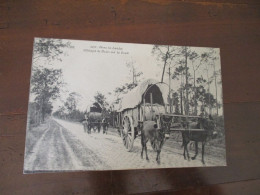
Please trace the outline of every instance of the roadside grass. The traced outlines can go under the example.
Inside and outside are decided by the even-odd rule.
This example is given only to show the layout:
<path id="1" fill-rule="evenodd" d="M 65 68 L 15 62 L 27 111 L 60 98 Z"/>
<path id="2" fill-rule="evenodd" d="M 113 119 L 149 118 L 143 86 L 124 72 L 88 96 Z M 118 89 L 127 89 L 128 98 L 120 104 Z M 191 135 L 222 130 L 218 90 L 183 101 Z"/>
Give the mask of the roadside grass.
<path id="1" fill-rule="evenodd" d="M 35 145 L 40 138 L 47 129 L 48 129 L 49 120 L 48 118 L 45 122 L 37 126 L 33 125 L 29 125 L 27 129 L 26 136 L 25 155 L 25 157 L 29 155 L 32 151 Z"/>

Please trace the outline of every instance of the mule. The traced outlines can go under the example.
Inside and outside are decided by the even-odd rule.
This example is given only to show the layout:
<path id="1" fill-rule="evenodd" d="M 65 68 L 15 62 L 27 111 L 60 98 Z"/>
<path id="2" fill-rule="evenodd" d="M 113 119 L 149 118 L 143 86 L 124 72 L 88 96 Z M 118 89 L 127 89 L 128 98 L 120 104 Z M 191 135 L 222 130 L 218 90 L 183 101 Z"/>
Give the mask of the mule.
<path id="1" fill-rule="evenodd" d="M 215 125 L 214 121 L 210 118 L 210 119 L 203 118 L 199 118 L 198 121 L 199 122 L 192 122 L 187 125 L 189 125 L 189 129 L 204 129 L 204 131 L 190 131 L 188 130 L 182 131 L 183 142 L 184 152 L 183 154 L 185 161 L 188 157 L 188 160 L 190 160 L 189 151 L 188 153 L 188 148 L 187 146 L 190 141 L 194 141 L 195 147 L 195 155 L 192 157 L 190 158 L 193 160 L 195 160 L 198 154 L 198 143 L 201 142 L 202 144 L 202 158 L 201 160 L 203 164 L 205 164 L 204 157 L 204 155 L 205 145 L 209 138 L 214 138 L 215 135 L 216 137 Z M 187 158 L 186 157 L 186 152 L 187 154 Z"/>
<path id="2" fill-rule="evenodd" d="M 147 143 L 150 139 L 151 144 L 152 142 L 154 146 L 154 149 L 157 153 L 156 161 L 159 165 L 160 163 L 160 153 L 163 146 L 165 142 L 165 133 L 164 128 L 160 129 L 158 127 L 157 123 L 154 121 L 144 121 L 141 126 L 141 144 L 142 146 L 141 157 L 143 160 L 143 152 L 145 149 L 146 159 L 148 162 L 149 160 L 149 158 L 147 152 Z"/>

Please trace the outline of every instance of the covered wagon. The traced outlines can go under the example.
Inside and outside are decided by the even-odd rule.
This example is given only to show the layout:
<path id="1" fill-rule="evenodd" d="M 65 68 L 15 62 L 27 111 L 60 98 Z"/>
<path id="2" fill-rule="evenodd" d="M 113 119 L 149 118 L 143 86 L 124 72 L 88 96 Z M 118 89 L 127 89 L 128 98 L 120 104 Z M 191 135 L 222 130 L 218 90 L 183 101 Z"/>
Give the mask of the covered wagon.
<path id="1" fill-rule="evenodd" d="M 167 103 L 168 93 L 168 85 L 164 83 L 160 82 L 153 79 L 148 79 L 140 84 L 135 88 L 131 91 L 123 96 L 117 108 L 117 122 L 119 131 L 123 140 L 124 145 L 128 151 L 132 151 L 134 140 L 138 135 L 140 133 L 138 128 L 139 124 L 143 122 L 148 120 L 152 121 L 156 121 L 156 117 L 163 113 L 167 113 L 168 107 Z"/>
<path id="2" fill-rule="evenodd" d="M 97 130 L 99 133 L 102 125 L 103 127 L 104 119 L 102 112 L 102 108 L 100 104 L 96 102 L 89 107 L 89 111 L 86 111 L 85 115 L 85 119 L 86 119 L 83 123 L 85 132 L 87 129 L 89 134 L 91 132 L 92 127 L 95 132 Z"/>
<path id="3" fill-rule="evenodd" d="M 169 89 L 167 84 L 150 79 L 142 83 L 127 94 L 122 98 L 120 103 L 118 106 L 117 114 L 118 128 L 122 138 L 124 146 L 128 151 L 132 150 L 135 138 L 142 132 L 145 123 L 155 124 L 154 129 L 160 133 L 163 133 L 162 138 L 164 139 L 161 143 L 159 148 L 154 140 L 150 139 L 152 147 L 157 153 L 156 161 L 160 163 L 160 151 L 163 143 L 169 136 L 170 131 L 177 131 L 182 133 L 184 149 L 184 158 L 186 159 L 185 153 L 189 157 L 187 146 L 190 140 L 196 142 L 194 143 L 202 142 L 202 161 L 204 164 L 204 146 L 208 137 L 214 135 L 214 129 L 215 125 L 213 120 L 210 117 L 206 119 L 203 115 L 201 116 L 181 115 L 170 113 L 169 109 L 168 100 Z M 196 155 L 192 158 L 195 159 L 198 152 L 197 143 L 196 146 Z M 143 141 L 142 144 L 142 148 L 141 157 L 143 153 Z M 147 148 L 146 151 L 146 157 L 148 160 L 147 153 Z M 142 133 L 141 137 L 145 135 Z"/>

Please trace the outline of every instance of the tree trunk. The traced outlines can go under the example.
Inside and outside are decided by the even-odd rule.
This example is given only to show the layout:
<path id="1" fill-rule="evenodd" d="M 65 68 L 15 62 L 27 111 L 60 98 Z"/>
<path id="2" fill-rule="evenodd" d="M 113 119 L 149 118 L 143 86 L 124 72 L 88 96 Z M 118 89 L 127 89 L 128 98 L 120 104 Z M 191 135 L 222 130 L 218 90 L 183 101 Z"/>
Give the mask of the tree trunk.
<path id="1" fill-rule="evenodd" d="M 164 62 L 163 72 L 162 75 L 161 82 L 163 82 L 164 75 L 167 62 L 169 50 L 169 45 L 167 51 L 167 53 L 166 51 Z"/>
<path id="2" fill-rule="evenodd" d="M 198 107 L 197 102 L 197 98 L 196 83 L 196 73 L 195 72 L 197 71 L 193 70 L 194 76 L 194 87 L 193 85 L 194 91 L 194 114 L 197 115 L 197 105 Z"/>
<path id="3" fill-rule="evenodd" d="M 134 66 L 132 72 L 133 70 L 133 84 L 135 84 L 135 73 Z"/>
<path id="4" fill-rule="evenodd" d="M 207 75 L 208 91 L 208 95 L 210 92 L 210 85 L 208 71 L 208 67 L 206 67 Z M 210 94 L 209 96 L 209 112 L 210 116 L 212 114 L 211 111 L 212 113 L 211 103 Z"/>
<path id="5" fill-rule="evenodd" d="M 188 56 L 187 51 L 187 47 L 185 47 L 185 73 L 186 85 L 185 83 L 186 89 L 186 94 L 185 109 L 185 114 L 188 115 L 189 113 L 189 105 L 188 90 L 188 74 L 187 59 Z"/>
<path id="6" fill-rule="evenodd" d="M 180 91 L 180 101 L 181 113 L 183 116 L 183 96 L 182 91 L 183 91 L 181 86 Z"/>
<path id="7" fill-rule="evenodd" d="M 172 103 L 171 90 L 171 69 L 169 64 L 169 95 L 168 93 L 169 99 L 170 112 L 171 114 L 173 109 L 172 108 Z"/>
<path id="8" fill-rule="evenodd" d="M 215 87 L 216 92 L 215 90 L 216 98 L 216 103 L 217 115 L 218 117 L 218 96 L 217 98 L 218 94 L 217 85 L 217 81 L 215 67 L 215 63 L 213 63 L 214 71 Z"/>

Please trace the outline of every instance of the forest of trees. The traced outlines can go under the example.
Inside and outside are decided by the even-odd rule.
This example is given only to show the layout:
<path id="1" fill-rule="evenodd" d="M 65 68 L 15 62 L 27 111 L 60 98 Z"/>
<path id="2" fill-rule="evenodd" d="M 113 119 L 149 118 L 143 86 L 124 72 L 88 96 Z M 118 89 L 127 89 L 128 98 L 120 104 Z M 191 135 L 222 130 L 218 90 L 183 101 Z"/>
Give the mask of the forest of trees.
<path id="1" fill-rule="evenodd" d="M 74 121 L 80 122 L 81 121 L 84 119 L 84 115 L 86 111 L 90 111 L 89 110 L 81 111 L 79 110 L 78 105 L 77 107 L 80 97 L 80 95 L 74 92 L 73 92 L 69 94 L 69 96 L 62 106 L 58 107 L 60 108 L 54 112 L 53 115 L 54 116 L 58 118 Z M 100 104 L 102 108 L 103 116 L 109 116 L 109 115 L 111 111 L 109 108 L 109 105 L 106 99 L 105 95 L 100 92 L 97 92 L 93 98 L 94 98 L 94 102 L 96 102 Z"/>
<path id="2" fill-rule="evenodd" d="M 57 117 L 57 118 L 69 120 L 74 121 L 80 121 L 84 119 L 84 112 L 79 110 L 78 105 L 79 102 L 81 98 L 81 95 L 75 92 L 71 92 L 63 103 L 63 105 L 59 106 L 59 107 L 53 114 L 53 116 Z"/>
<path id="3" fill-rule="evenodd" d="M 35 39 L 34 46 L 33 64 L 32 68 L 31 85 L 31 95 L 33 95 L 34 101 L 29 103 L 29 111 L 30 123 L 37 125 L 43 122 L 47 116 L 51 114 L 53 109 L 52 102 L 60 97 L 60 93 L 63 88 L 65 84 L 62 79 L 62 70 L 60 69 L 54 68 L 53 63 L 56 61 L 62 61 L 61 56 L 65 55 L 65 48 L 72 48 L 70 42 L 57 39 L 48 39 L 42 38 L 40 39 Z M 45 66 L 48 65 L 48 68 Z"/>
<path id="4" fill-rule="evenodd" d="M 219 55 L 214 48 L 205 48 L 203 52 L 198 52 L 196 48 L 183 46 L 178 47 L 174 46 L 161 46 L 155 45 L 152 50 L 153 55 L 157 56 L 157 59 L 160 63 L 162 67 L 162 73 L 161 82 L 165 82 L 167 77 L 170 91 L 168 99 L 170 106 L 170 111 L 176 114 L 196 115 L 200 114 L 211 115 L 219 115 L 219 110 L 223 103 L 219 100 L 218 95 L 222 92 L 217 90 L 222 88 L 218 86 L 221 84 L 220 67 L 216 65 L 216 61 L 219 60 Z M 173 90 L 171 84 L 174 83 L 175 87 Z M 214 87 L 212 87 L 212 82 L 214 83 Z M 164 74 L 167 73 L 167 76 Z"/>
<path id="5" fill-rule="evenodd" d="M 201 51 L 194 47 L 176 46 L 162 46 L 154 45 L 151 54 L 156 56 L 162 71 L 160 82 L 166 82 L 169 86 L 168 102 L 169 108 L 169 112 L 177 114 L 194 115 L 213 115 L 218 116 L 223 114 L 219 112 L 222 106 L 222 99 L 218 98 L 222 92 L 221 81 L 219 61 L 219 55 L 215 49 L 211 48 L 205 48 Z M 141 80 L 143 73 L 138 71 L 137 65 L 133 62 L 127 62 L 126 64 L 132 77 L 129 80 L 130 82 L 120 86 L 115 89 L 114 92 L 116 100 L 113 104 L 114 105 L 118 104 L 122 94 L 125 94 L 135 88 Z"/>

